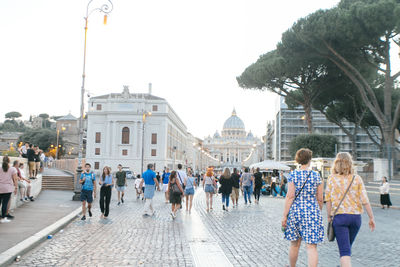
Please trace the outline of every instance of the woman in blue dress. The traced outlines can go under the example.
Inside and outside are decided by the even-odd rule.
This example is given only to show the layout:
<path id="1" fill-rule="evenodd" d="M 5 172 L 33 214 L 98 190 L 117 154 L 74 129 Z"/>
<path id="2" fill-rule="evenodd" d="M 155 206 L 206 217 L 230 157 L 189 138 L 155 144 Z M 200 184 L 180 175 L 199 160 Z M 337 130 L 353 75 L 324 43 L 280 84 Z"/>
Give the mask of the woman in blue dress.
<path id="1" fill-rule="evenodd" d="M 307 246 L 308 262 L 308 266 L 313 267 L 318 265 L 318 259 L 317 244 L 322 242 L 324 234 L 321 211 L 323 204 L 323 186 L 321 178 L 318 172 L 310 170 L 310 166 L 312 155 L 312 150 L 302 148 L 296 152 L 296 162 L 302 166 L 299 169 L 292 171 L 288 178 L 288 190 L 285 202 L 285 208 L 282 221 L 282 226 L 285 230 L 284 233 L 285 239 L 291 242 L 289 253 L 290 267 L 296 266 L 300 246 L 303 239 Z"/>

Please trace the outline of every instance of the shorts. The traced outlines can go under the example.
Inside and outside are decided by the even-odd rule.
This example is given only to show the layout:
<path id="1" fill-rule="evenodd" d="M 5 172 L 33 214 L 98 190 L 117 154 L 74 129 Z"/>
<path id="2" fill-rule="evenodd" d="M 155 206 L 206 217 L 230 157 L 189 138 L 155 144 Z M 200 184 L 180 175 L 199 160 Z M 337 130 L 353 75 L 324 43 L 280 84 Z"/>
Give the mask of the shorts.
<path id="1" fill-rule="evenodd" d="M 213 185 L 209 184 L 206 184 L 205 187 L 205 192 L 208 193 L 215 193 L 215 189 Z"/>
<path id="2" fill-rule="evenodd" d="M 233 187 L 232 190 L 232 195 L 231 195 L 233 199 L 239 198 L 239 188 Z"/>
<path id="3" fill-rule="evenodd" d="M 173 204 L 181 204 L 181 195 L 182 195 L 179 191 L 178 193 L 174 193 L 170 194 L 170 203 Z"/>
<path id="4" fill-rule="evenodd" d="M 25 180 L 22 180 L 18 181 L 18 184 L 19 188 L 26 188 L 27 186 L 27 182 Z"/>
<path id="5" fill-rule="evenodd" d="M 28 162 L 29 170 L 30 171 L 35 171 L 35 169 L 36 165 L 34 161 L 30 161 Z"/>
<path id="6" fill-rule="evenodd" d="M 40 162 L 35 162 L 35 168 L 38 172 L 40 170 L 41 162 L 39 161 Z"/>
<path id="7" fill-rule="evenodd" d="M 82 190 L 80 195 L 80 199 L 83 203 L 83 201 L 87 201 L 88 203 L 92 203 L 93 201 L 93 191 L 91 190 Z"/>
<path id="8" fill-rule="evenodd" d="M 168 184 L 163 184 L 162 189 L 162 190 L 164 193 L 168 191 Z"/>
<path id="9" fill-rule="evenodd" d="M 194 195 L 194 188 L 192 187 L 190 188 L 186 188 L 185 191 L 185 195 Z"/>
<path id="10" fill-rule="evenodd" d="M 116 190 L 119 192 L 122 192 L 126 190 L 126 186 L 116 186 Z"/>

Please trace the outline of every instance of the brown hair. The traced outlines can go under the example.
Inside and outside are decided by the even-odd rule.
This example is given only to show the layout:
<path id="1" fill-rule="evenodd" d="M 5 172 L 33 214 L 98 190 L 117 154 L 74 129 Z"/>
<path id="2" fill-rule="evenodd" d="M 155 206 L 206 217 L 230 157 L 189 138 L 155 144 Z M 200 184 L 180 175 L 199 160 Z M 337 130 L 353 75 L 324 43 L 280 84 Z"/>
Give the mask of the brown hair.
<path id="1" fill-rule="evenodd" d="M 8 171 L 9 167 L 10 160 L 8 156 L 7 155 L 3 157 L 2 166 L 3 171 L 6 172 Z"/>
<path id="2" fill-rule="evenodd" d="M 169 179 L 172 183 L 172 179 L 176 179 L 177 176 L 177 172 L 176 171 L 172 171 L 169 177 Z"/>
<path id="3" fill-rule="evenodd" d="M 312 151 L 310 149 L 306 148 L 300 148 L 296 153 L 295 160 L 298 164 L 305 165 L 309 163 L 312 158 Z"/>
<path id="4" fill-rule="evenodd" d="M 107 166 L 106 165 L 103 169 L 102 175 L 102 179 L 104 182 L 106 175 L 105 174 L 105 170 L 107 170 L 107 175 L 110 175 L 111 173 L 111 171 L 109 167 Z"/>
<path id="5" fill-rule="evenodd" d="M 337 154 L 336 158 L 333 163 L 332 170 L 332 174 L 347 175 L 352 174 L 354 173 L 352 157 L 348 152 L 341 152 Z"/>

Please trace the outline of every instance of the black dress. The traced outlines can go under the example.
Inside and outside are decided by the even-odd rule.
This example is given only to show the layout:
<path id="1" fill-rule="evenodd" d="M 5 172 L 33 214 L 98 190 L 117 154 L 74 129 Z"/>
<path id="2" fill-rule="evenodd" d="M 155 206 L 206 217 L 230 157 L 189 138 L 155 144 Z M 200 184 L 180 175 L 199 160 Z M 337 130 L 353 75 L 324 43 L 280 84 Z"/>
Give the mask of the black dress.
<path id="1" fill-rule="evenodd" d="M 380 197 L 380 201 L 382 206 L 386 205 L 388 206 L 392 206 L 392 205 L 389 194 L 381 194 Z"/>

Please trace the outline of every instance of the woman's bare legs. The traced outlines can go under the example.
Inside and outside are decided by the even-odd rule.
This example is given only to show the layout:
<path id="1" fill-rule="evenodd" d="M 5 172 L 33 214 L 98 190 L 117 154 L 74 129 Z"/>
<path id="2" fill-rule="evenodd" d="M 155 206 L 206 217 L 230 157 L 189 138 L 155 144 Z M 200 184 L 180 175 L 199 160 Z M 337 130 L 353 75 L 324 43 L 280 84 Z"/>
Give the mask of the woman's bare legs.
<path id="1" fill-rule="evenodd" d="M 189 206 L 189 214 L 191 212 L 193 197 L 193 195 L 189 195 L 189 199 L 190 203 Z"/>
<path id="2" fill-rule="evenodd" d="M 297 260 L 300 247 L 301 243 L 301 238 L 295 241 L 291 241 L 291 243 L 289 251 L 289 255 L 290 267 L 295 267 L 296 265 Z"/>
<path id="3" fill-rule="evenodd" d="M 209 211 L 209 203 L 210 193 L 208 192 L 206 192 L 206 203 L 207 209 L 205 210 Z"/>
<path id="4" fill-rule="evenodd" d="M 353 266 L 351 264 L 351 257 L 349 256 L 342 256 L 340 259 L 340 263 L 341 267 L 349 267 Z"/>
<path id="5" fill-rule="evenodd" d="M 211 193 L 209 193 L 210 199 L 210 209 L 214 209 L 212 208 L 213 200 L 213 194 Z"/>
<path id="6" fill-rule="evenodd" d="M 318 256 L 317 245 L 315 244 L 307 244 L 307 248 L 308 262 L 308 266 L 311 267 L 317 267 L 318 263 Z"/>
<path id="7" fill-rule="evenodd" d="M 188 204 L 189 195 L 184 196 L 186 197 L 186 211 L 190 210 L 189 209 L 188 206 L 189 202 Z"/>

